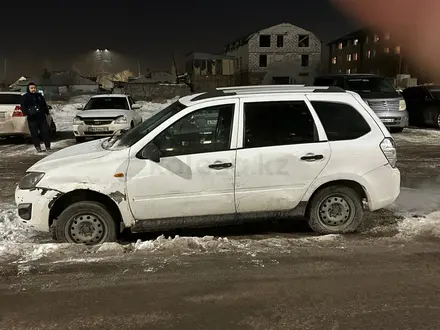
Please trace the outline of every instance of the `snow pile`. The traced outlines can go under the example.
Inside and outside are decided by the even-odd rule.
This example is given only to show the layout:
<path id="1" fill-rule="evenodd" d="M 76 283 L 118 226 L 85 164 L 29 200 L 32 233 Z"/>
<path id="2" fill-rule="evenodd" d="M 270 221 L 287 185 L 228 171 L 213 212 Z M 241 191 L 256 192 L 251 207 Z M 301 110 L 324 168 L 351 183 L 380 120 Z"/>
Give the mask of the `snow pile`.
<path id="1" fill-rule="evenodd" d="M 399 238 L 429 238 L 440 239 L 440 212 L 435 212 L 428 215 L 420 217 L 408 217 L 401 221 L 398 225 L 399 234 L 398 235 Z"/>
<path id="2" fill-rule="evenodd" d="M 398 134 L 394 134 L 393 137 L 397 142 L 411 143 L 420 144 L 420 143 L 427 144 L 437 144 L 440 139 L 440 131 L 431 129 L 412 129 L 407 128 L 403 132 Z"/>
<path id="3" fill-rule="evenodd" d="M 14 206 L 10 205 L 6 205 L 2 204 L 4 205 L 0 205 L 0 252 L 4 243 L 13 242 L 13 243 L 28 242 L 32 241 L 32 237 L 34 237 L 37 233 L 34 231 L 29 229 L 20 221 Z"/>

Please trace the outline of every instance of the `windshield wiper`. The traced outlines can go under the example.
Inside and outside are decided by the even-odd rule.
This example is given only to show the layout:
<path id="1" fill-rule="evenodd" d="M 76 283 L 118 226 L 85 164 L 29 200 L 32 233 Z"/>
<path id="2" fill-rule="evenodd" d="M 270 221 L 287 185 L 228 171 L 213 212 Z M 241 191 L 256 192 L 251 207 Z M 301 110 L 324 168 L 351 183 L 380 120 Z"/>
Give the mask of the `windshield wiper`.
<path id="1" fill-rule="evenodd" d="M 108 139 L 103 141 L 102 146 L 104 149 L 108 149 L 109 147 L 113 146 L 116 141 L 118 140 L 129 131 L 129 128 L 124 128 L 126 129 L 120 129 L 115 131 Z"/>

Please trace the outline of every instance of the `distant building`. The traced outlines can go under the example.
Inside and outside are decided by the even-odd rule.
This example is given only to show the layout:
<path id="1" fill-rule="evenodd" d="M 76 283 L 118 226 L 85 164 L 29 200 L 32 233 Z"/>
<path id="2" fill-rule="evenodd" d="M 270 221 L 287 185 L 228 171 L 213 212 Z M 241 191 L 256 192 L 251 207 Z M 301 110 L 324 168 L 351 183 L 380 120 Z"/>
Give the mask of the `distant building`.
<path id="1" fill-rule="evenodd" d="M 360 29 L 328 43 L 329 51 L 329 58 L 328 65 L 330 73 L 335 74 L 341 73 L 345 74 L 358 73 L 372 73 L 395 79 L 398 75 L 411 75 L 419 78 L 423 78 L 423 72 L 408 63 L 405 57 L 405 49 L 393 40 L 393 36 L 389 33 L 379 33 L 366 29 Z"/>
<path id="2" fill-rule="evenodd" d="M 99 84 L 96 82 L 81 76 L 81 75 L 74 71 L 70 70 L 64 71 L 46 71 L 41 75 L 23 81 L 19 81 L 17 85 L 20 86 L 20 91 L 25 91 L 29 81 L 35 82 L 39 89 L 43 91 L 45 96 L 49 98 L 54 98 L 67 95 L 99 93 Z"/>
<path id="3" fill-rule="evenodd" d="M 234 66 L 236 74 L 237 83 L 242 85 L 271 84 L 311 84 L 321 65 L 321 41 L 316 35 L 309 31 L 289 23 L 282 23 L 247 35 L 232 42 L 225 47 L 225 54 L 236 58 Z"/>
<path id="4" fill-rule="evenodd" d="M 212 89 L 219 87 L 224 87 L 234 85 L 234 76 L 235 70 L 234 65 L 236 57 L 218 54 L 213 54 L 197 52 L 193 52 L 186 56 L 185 66 L 186 66 L 187 81 L 192 87 L 193 91 L 202 91 Z"/>

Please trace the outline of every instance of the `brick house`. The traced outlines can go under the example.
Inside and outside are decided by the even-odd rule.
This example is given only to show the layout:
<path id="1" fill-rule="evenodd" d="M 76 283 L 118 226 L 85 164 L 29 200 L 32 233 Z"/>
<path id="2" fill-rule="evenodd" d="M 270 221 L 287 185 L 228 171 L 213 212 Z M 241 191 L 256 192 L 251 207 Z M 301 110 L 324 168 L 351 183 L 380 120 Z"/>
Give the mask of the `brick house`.
<path id="1" fill-rule="evenodd" d="M 225 47 L 225 55 L 236 57 L 235 65 L 236 79 L 237 84 L 245 85 L 266 84 L 311 84 L 319 69 L 321 64 L 321 42 L 319 38 L 311 32 L 304 29 L 288 23 L 283 23 L 255 32 L 234 41 L 229 44 Z"/>
<path id="2" fill-rule="evenodd" d="M 421 78 L 425 75 L 420 69 L 410 65 L 405 57 L 405 49 L 395 42 L 391 34 L 375 32 L 368 29 L 361 29 L 348 34 L 328 43 L 329 51 L 329 59 L 328 64 L 330 73 L 335 74 L 372 73 L 381 75 L 390 78 L 394 78 L 403 74 Z"/>

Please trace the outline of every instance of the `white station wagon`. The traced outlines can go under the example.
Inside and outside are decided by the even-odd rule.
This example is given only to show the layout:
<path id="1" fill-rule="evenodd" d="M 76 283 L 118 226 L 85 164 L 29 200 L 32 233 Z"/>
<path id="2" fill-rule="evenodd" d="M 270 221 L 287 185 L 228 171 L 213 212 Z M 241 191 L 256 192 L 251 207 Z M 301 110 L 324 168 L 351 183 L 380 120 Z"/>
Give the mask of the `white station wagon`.
<path id="1" fill-rule="evenodd" d="M 388 130 L 358 94 L 333 87 L 275 86 L 253 86 L 218 89 L 214 92 L 196 94 L 184 97 L 146 120 L 142 124 L 114 139 L 103 139 L 73 146 L 49 155 L 31 167 L 19 183 L 15 196 L 19 215 L 23 221 L 39 231 L 48 231 L 53 228 L 57 241 L 90 244 L 116 240 L 124 228 L 130 228 L 132 232 L 153 231 L 187 227 L 229 224 L 251 219 L 281 216 L 286 219 L 295 215 L 305 216 L 311 227 L 319 234 L 346 233 L 355 231 L 363 220 L 364 209 L 375 210 L 386 207 L 395 201 L 400 192 L 400 173 L 396 166 L 396 146 Z"/>

